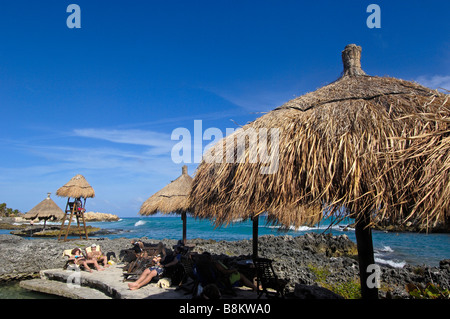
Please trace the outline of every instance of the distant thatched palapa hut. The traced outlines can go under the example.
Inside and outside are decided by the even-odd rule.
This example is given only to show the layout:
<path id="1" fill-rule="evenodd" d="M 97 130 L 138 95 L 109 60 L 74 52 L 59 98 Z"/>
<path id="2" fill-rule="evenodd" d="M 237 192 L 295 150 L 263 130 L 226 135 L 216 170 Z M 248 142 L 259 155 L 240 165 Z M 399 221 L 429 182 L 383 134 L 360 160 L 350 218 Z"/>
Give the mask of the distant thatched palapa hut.
<path id="1" fill-rule="evenodd" d="M 183 222 L 183 241 L 186 245 L 186 213 L 190 211 L 189 195 L 192 187 L 192 177 L 188 175 L 187 167 L 185 164 L 182 168 L 182 174 L 176 179 L 159 191 L 154 194 L 145 201 L 142 205 L 139 212 L 140 215 L 153 215 L 159 212 L 166 214 L 175 213 L 180 214 Z"/>
<path id="2" fill-rule="evenodd" d="M 367 286 L 367 267 L 374 263 L 373 249 L 370 224 L 382 219 L 395 223 L 402 219 L 417 199 L 412 188 L 407 196 L 398 190 L 404 186 L 404 171 L 405 165 L 415 166 L 415 159 L 407 158 L 394 166 L 393 155 L 406 149 L 412 144 L 408 137 L 415 135 L 417 128 L 425 126 L 425 120 L 408 116 L 420 113 L 434 113 L 447 102 L 448 96 L 415 83 L 393 78 L 369 76 L 360 68 L 361 47 L 352 44 L 346 47 L 342 54 L 344 69 L 343 76 L 336 81 L 317 90 L 294 99 L 258 118 L 217 143 L 205 154 L 194 178 L 191 195 L 191 203 L 195 216 L 202 218 L 214 218 L 217 225 L 227 224 L 238 218 L 253 218 L 266 211 L 269 222 L 289 227 L 315 223 L 324 217 L 324 210 L 330 216 L 355 218 L 362 292 L 363 298 L 377 298 L 378 290 Z M 247 138 L 249 128 L 258 133 L 274 129 L 279 131 L 278 139 L 269 137 L 266 145 L 249 141 L 243 147 L 236 142 Z M 279 163 L 278 168 L 274 173 L 262 174 L 263 169 L 269 163 Z M 433 217 L 426 213 L 419 218 L 427 219 Z"/>
<path id="3" fill-rule="evenodd" d="M 47 198 L 42 201 L 25 214 L 24 217 L 25 219 L 36 220 L 34 219 L 44 220 L 44 231 L 45 229 L 47 220 L 59 220 L 63 219 L 65 215 L 61 208 L 49 197 L 51 193 L 47 193 Z"/>

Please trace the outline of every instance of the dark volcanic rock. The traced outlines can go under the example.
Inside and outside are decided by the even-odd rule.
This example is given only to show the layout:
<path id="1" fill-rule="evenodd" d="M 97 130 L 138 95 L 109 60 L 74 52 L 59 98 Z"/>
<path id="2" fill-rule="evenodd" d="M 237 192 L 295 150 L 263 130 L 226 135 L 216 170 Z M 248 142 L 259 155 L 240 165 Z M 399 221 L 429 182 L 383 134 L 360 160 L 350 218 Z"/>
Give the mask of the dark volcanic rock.
<path id="1" fill-rule="evenodd" d="M 344 299 L 343 297 L 325 288 L 313 285 L 309 285 L 297 284 L 295 286 L 294 292 L 294 296 L 299 299 Z"/>

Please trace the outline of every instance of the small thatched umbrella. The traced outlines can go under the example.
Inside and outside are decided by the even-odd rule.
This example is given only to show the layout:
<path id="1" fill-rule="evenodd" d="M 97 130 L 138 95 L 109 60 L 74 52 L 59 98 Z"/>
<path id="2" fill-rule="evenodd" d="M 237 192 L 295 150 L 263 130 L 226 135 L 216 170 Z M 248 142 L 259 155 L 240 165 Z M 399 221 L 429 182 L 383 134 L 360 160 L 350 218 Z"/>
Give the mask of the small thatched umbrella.
<path id="1" fill-rule="evenodd" d="M 393 223 L 409 208 L 414 197 L 410 197 L 407 202 L 397 203 L 405 197 L 397 191 L 401 186 L 402 165 L 398 165 L 393 169 L 389 151 L 406 149 L 411 141 L 396 138 L 414 135 L 416 127 L 423 124 L 423 120 L 404 116 L 423 112 L 427 113 L 446 100 L 447 96 L 417 84 L 393 78 L 369 76 L 365 74 L 360 65 L 361 48 L 355 45 L 348 45 L 342 53 L 344 72 L 341 78 L 326 86 L 292 100 L 257 119 L 220 141 L 205 154 L 194 178 L 191 196 L 191 204 L 196 216 L 202 218 L 215 218 L 217 225 L 227 224 L 237 218 L 252 218 L 262 212 L 267 212 L 269 222 L 286 226 L 295 225 L 314 224 L 324 217 L 324 210 L 330 216 L 355 218 L 362 293 L 364 298 L 377 298 L 379 290 L 367 288 L 368 275 L 366 268 L 374 263 L 373 248 L 370 225 L 381 216 Z"/>
<path id="2" fill-rule="evenodd" d="M 95 191 L 87 181 L 82 175 L 78 174 L 72 178 L 72 179 L 63 186 L 57 190 L 56 194 L 61 197 L 78 198 L 91 198 L 95 197 Z"/>
<path id="3" fill-rule="evenodd" d="M 182 168 L 182 174 L 178 178 L 150 197 L 142 204 L 139 213 L 141 215 L 152 215 L 158 212 L 166 214 L 175 213 L 180 214 L 183 222 L 183 243 L 186 244 L 186 213 L 190 211 L 189 195 L 192 187 L 192 177 L 188 175 L 187 167 L 185 164 Z"/>
<path id="4" fill-rule="evenodd" d="M 61 208 L 49 197 L 51 193 L 47 193 L 47 198 L 42 201 L 25 214 L 23 218 L 33 220 L 35 219 L 44 220 L 44 231 L 46 227 L 46 221 L 51 219 L 56 220 L 61 220 L 65 215 Z"/>

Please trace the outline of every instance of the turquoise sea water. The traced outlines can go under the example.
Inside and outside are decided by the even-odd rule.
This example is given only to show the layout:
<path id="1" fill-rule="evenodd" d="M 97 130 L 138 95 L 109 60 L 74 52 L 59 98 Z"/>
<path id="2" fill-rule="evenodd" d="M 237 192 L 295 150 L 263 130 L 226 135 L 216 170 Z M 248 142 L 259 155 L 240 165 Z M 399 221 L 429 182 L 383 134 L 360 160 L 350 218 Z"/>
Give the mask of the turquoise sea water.
<path id="1" fill-rule="evenodd" d="M 379 231 L 373 231 L 373 239 L 376 262 L 394 267 L 403 267 L 406 263 L 414 265 L 426 264 L 432 266 L 438 266 L 440 260 L 450 259 L 450 234 L 387 233 Z M 108 235 L 103 237 L 113 238 L 122 237 L 132 238 L 147 237 L 153 239 L 182 239 L 182 222 L 180 216 L 172 217 L 147 217 L 123 218 L 116 222 L 104 222 L 90 223 L 90 225 L 106 229 L 116 229 L 117 234 Z M 232 241 L 252 238 L 252 221 L 238 221 L 225 227 L 215 228 L 211 221 L 187 217 L 187 239 L 197 238 Z M 301 236 L 308 232 L 326 233 L 330 232 L 334 235 L 347 235 L 352 241 L 356 242 L 354 230 L 350 229 L 344 232 L 344 227 L 352 222 L 351 220 L 344 221 L 337 225 L 330 227 L 330 222 L 326 220 L 313 227 L 302 226 L 298 229 L 291 228 L 287 231 L 282 231 L 276 226 L 266 225 L 265 217 L 261 217 L 259 223 L 259 236 L 272 234 L 276 236 L 281 235 Z"/>

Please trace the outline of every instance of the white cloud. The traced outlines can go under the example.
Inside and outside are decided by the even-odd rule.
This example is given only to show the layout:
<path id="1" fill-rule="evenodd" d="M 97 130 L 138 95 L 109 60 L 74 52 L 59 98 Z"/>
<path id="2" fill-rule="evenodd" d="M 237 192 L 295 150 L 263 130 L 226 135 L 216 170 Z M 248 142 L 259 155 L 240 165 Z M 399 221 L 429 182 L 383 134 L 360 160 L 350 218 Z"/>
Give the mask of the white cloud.
<path id="1" fill-rule="evenodd" d="M 445 76 L 439 75 L 435 75 L 431 76 L 419 76 L 415 81 L 427 87 L 434 89 L 441 89 L 450 90 L 450 75 Z"/>
<path id="2" fill-rule="evenodd" d="M 9 140 L 1 139 L 0 143 L 7 149 L 10 156 L 20 156 L 20 161 L 0 165 L 0 188 L 2 188 L 2 196 L 7 199 L 10 206 L 25 211 L 31 208 L 49 191 L 53 193 L 77 173 L 85 176 L 94 188 L 96 192 L 96 198 L 90 201 L 91 209 L 96 211 L 111 212 L 124 216 L 136 214 L 143 200 L 177 177 L 181 172 L 181 164 L 174 163 L 171 158 L 171 147 L 179 141 L 172 141 L 170 134 L 159 132 L 135 129 L 97 129 L 89 128 L 87 129 L 78 129 L 68 136 L 61 137 L 57 133 L 55 139 L 42 139 L 30 141 L 26 139 L 18 140 Z M 190 174 L 194 173 L 195 164 L 187 164 L 190 168 Z M 26 199 L 17 194 L 29 194 Z M 64 206 L 63 200 L 57 203 Z M 99 142 L 91 143 L 96 138 Z"/>
<path id="3" fill-rule="evenodd" d="M 130 130 L 120 130 L 114 129 L 110 130 L 106 129 L 96 129 L 91 128 L 87 129 L 75 129 L 74 132 L 77 136 L 91 138 L 106 140 L 112 142 L 116 143 L 129 144 L 149 146 L 160 147 L 166 147 L 170 140 L 170 135 L 165 133 L 132 129 Z"/>

